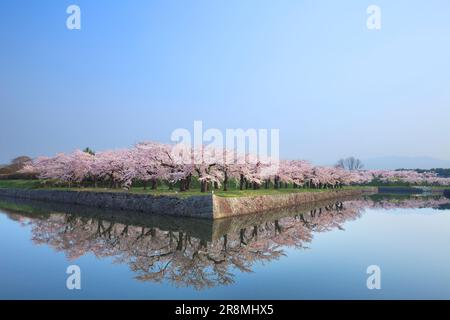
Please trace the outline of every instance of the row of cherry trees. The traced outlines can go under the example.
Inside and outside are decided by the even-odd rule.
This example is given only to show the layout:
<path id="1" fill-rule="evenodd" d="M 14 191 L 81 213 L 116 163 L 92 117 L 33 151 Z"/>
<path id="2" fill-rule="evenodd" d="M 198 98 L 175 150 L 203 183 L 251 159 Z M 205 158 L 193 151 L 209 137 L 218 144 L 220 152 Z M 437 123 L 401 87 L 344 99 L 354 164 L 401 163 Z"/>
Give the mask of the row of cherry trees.
<path id="1" fill-rule="evenodd" d="M 337 167 L 312 166 L 309 162 L 301 160 L 290 160 L 272 161 L 268 159 L 259 159 L 254 155 L 238 155 L 233 151 L 202 148 L 194 150 L 188 150 L 176 146 L 151 142 L 140 143 L 129 149 L 102 151 L 95 154 L 78 150 L 68 154 L 61 153 L 53 157 L 38 157 L 25 166 L 22 172 L 35 174 L 40 178 L 71 185 L 91 184 L 96 187 L 99 183 L 114 188 L 129 188 L 137 183 L 156 189 L 159 183 L 166 182 L 172 189 L 176 183 L 182 191 L 189 190 L 194 177 L 199 181 L 202 192 L 221 187 L 226 191 L 232 182 L 241 189 L 248 188 L 279 188 L 291 185 L 295 188 L 303 187 L 316 188 L 335 188 L 347 185 L 367 184 L 375 180 L 383 183 L 398 182 L 413 184 L 450 185 L 450 179 L 437 177 L 434 173 L 419 173 L 414 171 L 360 170 L 348 170 Z"/>

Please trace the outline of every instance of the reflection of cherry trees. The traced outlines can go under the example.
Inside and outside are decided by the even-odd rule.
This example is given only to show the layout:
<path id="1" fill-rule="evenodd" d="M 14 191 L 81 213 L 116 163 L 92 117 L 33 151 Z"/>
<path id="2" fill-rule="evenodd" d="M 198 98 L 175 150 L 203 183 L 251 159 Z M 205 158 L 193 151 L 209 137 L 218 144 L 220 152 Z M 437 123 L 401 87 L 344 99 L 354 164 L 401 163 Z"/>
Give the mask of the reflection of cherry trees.
<path id="1" fill-rule="evenodd" d="M 446 205 L 450 203 L 450 199 L 444 197 L 438 196 L 425 197 L 421 196 L 416 196 L 418 197 L 413 197 L 401 199 L 397 198 L 391 198 L 376 200 L 369 199 L 349 201 L 348 203 L 353 206 L 357 206 L 366 208 L 383 209 L 389 210 L 398 208 L 409 209 L 432 208 L 438 208 L 443 205 Z"/>
<path id="2" fill-rule="evenodd" d="M 240 226 L 238 220 L 233 220 L 234 227 L 239 224 L 239 228 L 228 229 L 208 240 L 192 236 L 186 231 L 169 231 L 150 226 L 140 226 L 81 216 L 55 213 L 42 218 L 19 219 L 16 214 L 9 214 L 23 224 L 31 225 L 33 242 L 40 244 L 46 244 L 59 251 L 63 251 L 69 259 L 74 259 L 91 252 L 98 257 L 114 257 L 115 262 L 128 264 L 138 280 L 158 282 L 168 281 L 178 286 L 192 287 L 200 289 L 233 283 L 235 271 L 251 272 L 256 263 L 267 263 L 280 258 L 285 254 L 284 249 L 288 247 L 299 248 L 307 248 L 315 233 L 339 229 L 343 230 L 344 222 L 359 218 L 363 213 L 365 208 L 411 208 L 434 207 L 450 203 L 449 199 L 442 198 L 391 200 L 375 201 L 367 198 L 363 199 L 332 203 L 310 210 L 287 216 L 273 217 L 254 225 L 248 220 Z"/>
<path id="3" fill-rule="evenodd" d="M 89 252 L 93 253 L 98 257 L 114 256 L 117 263 L 127 263 L 136 274 L 137 279 L 142 280 L 160 281 L 167 280 L 181 286 L 191 286 L 197 288 L 211 287 L 219 284 L 225 285 L 233 282 L 233 275 L 230 270 L 231 268 L 250 273 L 252 265 L 256 262 L 273 260 L 281 256 L 283 252 L 274 245 L 256 245 L 252 243 L 255 237 L 244 231 L 235 238 L 225 234 L 222 238 L 211 242 L 193 237 L 183 232 L 163 231 L 156 228 L 139 227 L 92 219 L 83 219 L 78 217 L 59 214 L 54 214 L 49 219 L 32 221 L 33 229 L 33 239 L 36 243 L 49 245 L 60 251 L 64 251 L 71 260 Z"/>

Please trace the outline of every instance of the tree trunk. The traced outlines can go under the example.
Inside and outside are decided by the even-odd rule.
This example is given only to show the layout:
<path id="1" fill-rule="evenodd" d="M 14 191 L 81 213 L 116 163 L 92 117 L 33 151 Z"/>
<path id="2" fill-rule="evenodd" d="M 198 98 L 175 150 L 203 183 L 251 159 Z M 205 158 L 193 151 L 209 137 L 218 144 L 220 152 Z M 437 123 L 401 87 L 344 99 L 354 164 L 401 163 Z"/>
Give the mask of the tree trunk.
<path id="1" fill-rule="evenodd" d="M 181 179 L 180 182 L 180 192 L 182 192 L 186 191 L 186 181 L 185 179 Z"/>
<path id="2" fill-rule="evenodd" d="M 206 182 L 204 181 L 202 181 L 200 182 L 201 186 L 201 192 L 206 192 L 207 190 L 206 186 Z"/>
<path id="3" fill-rule="evenodd" d="M 240 190 L 243 190 L 244 182 L 244 176 L 242 173 L 240 176 Z"/>
<path id="4" fill-rule="evenodd" d="M 151 187 L 152 190 L 156 190 L 157 188 L 157 180 L 153 178 L 151 181 L 152 184 Z"/>
<path id="5" fill-rule="evenodd" d="M 186 180 L 186 190 L 190 190 L 190 187 L 192 178 L 192 174 L 189 174 Z"/>
<path id="6" fill-rule="evenodd" d="M 226 251 L 227 247 L 228 240 L 227 237 L 226 233 L 223 237 L 224 240 L 223 245 L 223 250 Z"/>
<path id="7" fill-rule="evenodd" d="M 228 186 L 227 188 L 228 180 L 228 175 L 226 171 L 225 171 L 224 175 L 224 179 L 223 183 L 224 185 L 223 189 L 224 191 L 228 191 Z"/>

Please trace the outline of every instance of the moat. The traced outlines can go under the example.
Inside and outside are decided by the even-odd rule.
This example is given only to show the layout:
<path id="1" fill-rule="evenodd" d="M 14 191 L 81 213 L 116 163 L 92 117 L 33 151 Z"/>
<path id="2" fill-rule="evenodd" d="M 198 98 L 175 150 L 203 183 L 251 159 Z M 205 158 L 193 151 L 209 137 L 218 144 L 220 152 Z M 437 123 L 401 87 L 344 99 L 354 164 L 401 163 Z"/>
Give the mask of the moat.
<path id="1" fill-rule="evenodd" d="M 63 298 L 104 299 L 109 298 L 142 299 L 325 299 L 450 298 L 450 257 L 447 253 L 450 242 L 450 199 L 438 196 L 395 196 L 373 195 L 320 202 L 288 210 L 214 220 L 136 215 L 128 215 L 111 211 L 42 202 L 0 198 L 0 284 L 0 298 L 7 299 L 25 298 L 38 299 Z M 78 265 L 81 271 L 81 290 L 67 290 L 67 267 L 71 265 Z M 381 274 L 381 289 L 368 290 L 366 283 L 368 277 L 367 268 L 372 265 L 380 266 Z"/>

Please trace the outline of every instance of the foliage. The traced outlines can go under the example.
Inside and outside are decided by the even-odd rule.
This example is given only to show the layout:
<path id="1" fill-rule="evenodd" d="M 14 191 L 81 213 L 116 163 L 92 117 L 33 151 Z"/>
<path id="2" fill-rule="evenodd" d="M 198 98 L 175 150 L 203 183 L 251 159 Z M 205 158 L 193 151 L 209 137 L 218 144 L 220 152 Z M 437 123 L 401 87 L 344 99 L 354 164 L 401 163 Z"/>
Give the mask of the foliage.
<path id="1" fill-rule="evenodd" d="M 450 168 L 434 168 L 429 170 L 421 169 L 415 169 L 413 170 L 419 173 L 434 173 L 439 177 L 446 178 L 450 178 Z M 401 170 L 405 170 L 403 169 L 398 169 Z"/>
<path id="2" fill-rule="evenodd" d="M 356 158 L 352 156 L 347 158 L 338 160 L 336 167 L 338 168 L 350 170 L 360 170 L 364 168 L 364 166 L 361 160 Z"/>
<path id="3" fill-rule="evenodd" d="M 10 162 L 10 164 L 1 166 L 0 169 L 0 175 L 6 175 L 10 176 L 13 175 L 17 175 L 21 169 L 22 170 L 25 166 L 33 160 L 30 157 L 26 156 L 19 156 L 21 157 L 17 157 Z"/>
<path id="4" fill-rule="evenodd" d="M 201 191 L 219 190 L 222 185 L 224 192 L 234 185 L 238 190 L 251 189 L 279 189 L 291 186 L 295 189 L 302 188 L 324 189 L 355 185 L 367 184 L 374 182 L 385 184 L 390 183 L 414 185 L 450 185 L 450 178 L 439 178 L 436 173 L 421 173 L 411 170 L 396 171 L 382 170 L 358 170 L 358 161 L 350 161 L 351 170 L 340 167 L 328 167 L 314 166 L 303 160 L 277 160 L 268 158 L 263 159 L 253 154 L 237 154 L 233 151 L 209 148 L 205 146 L 193 149 L 178 145 L 173 146 L 154 142 L 145 142 L 128 149 L 102 151 L 94 154 L 77 150 L 69 154 L 58 154 L 53 157 L 40 157 L 26 164 L 20 172 L 37 175 L 42 180 L 69 187 L 75 186 L 121 188 L 127 190 L 140 185 L 145 189 L 149 186 L 154 190 L 164 184 L 172 190 L 176 185 L 182 193 L 190 190 L 194 183 L 198 183 Z"/>

